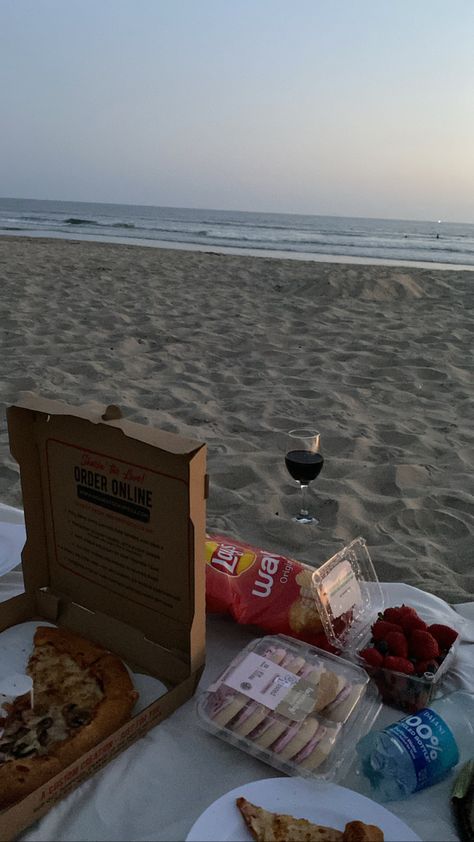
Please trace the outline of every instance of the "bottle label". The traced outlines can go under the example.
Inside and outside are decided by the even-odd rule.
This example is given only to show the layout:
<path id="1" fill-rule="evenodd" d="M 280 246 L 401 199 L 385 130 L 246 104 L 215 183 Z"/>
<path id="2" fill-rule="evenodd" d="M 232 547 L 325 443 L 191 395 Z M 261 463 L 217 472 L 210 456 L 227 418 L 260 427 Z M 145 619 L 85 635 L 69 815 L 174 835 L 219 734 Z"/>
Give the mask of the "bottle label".
<path id="1" fill-rule="evenodd" d="M 445 722 L 434 710 L 426 708 L 387 727 L 384 731 L 395 738 L 404 748 L 410 756 L 416 773 L 417 784 L 415 792 L 435 783 L 443 777 L 449 769 L 459 762 L 459 752 L 454 736 Z"/>

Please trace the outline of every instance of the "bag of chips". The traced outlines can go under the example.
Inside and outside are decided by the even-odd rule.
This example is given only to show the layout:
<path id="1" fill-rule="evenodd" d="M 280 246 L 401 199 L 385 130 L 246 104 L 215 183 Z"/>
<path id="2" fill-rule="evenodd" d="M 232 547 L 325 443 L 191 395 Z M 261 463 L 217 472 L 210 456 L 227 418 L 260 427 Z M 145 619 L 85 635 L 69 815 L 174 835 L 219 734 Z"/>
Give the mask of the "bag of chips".
<path id="1" fill-rule="evenodd" d="M 326 638 L 311 587 L 313 568 L 293 559 L 220 535 L 208 535 L 206 541 L 206 600 L 208 613 L 229 613 L 238 623 L 256 625 L 264 631 L 276 634 L 285 634 L 331 651 L 335 651 Z"/>

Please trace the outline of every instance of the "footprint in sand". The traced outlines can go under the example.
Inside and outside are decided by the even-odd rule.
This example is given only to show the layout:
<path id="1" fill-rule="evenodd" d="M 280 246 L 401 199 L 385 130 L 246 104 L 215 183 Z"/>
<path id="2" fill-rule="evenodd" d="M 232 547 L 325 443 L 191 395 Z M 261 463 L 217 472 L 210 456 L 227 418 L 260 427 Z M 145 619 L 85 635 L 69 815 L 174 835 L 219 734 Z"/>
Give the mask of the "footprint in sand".
<path id="1" fill-rule="evenodd" d="M 456 541 L 470 535 L 471 530 L 461 518 L 455 515 L 437 507 L 435 502 L 426 497 L 423 507 L 406 509 L 384 520 L 380 525 L 382 531 L 394 535 L 401 532 L 406 536 L 422 535 L 431 540 L 440 539 L 444 542 L 449 541 Z"/>
<path id="2" fill-rule="evenodd" d="M 222 472 L 213 472 L 212 479 L 216 484 L 231 490 L 239 490 L 251 486 L 257 487 L 261 484 L 262 480 L 257 471 L 251 465 L 235 465 Z"/>

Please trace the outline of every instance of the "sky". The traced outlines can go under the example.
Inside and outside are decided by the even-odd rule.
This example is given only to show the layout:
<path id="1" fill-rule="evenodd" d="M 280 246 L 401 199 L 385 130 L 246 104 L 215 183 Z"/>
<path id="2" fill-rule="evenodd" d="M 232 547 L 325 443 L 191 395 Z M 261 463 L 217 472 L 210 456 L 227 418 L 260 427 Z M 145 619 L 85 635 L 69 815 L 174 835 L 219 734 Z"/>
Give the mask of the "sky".
<path id="1" fill-rule="evenodd" d="M 142 204 L 165 206 L 474 222 L 474 0 L 71 0 L 0 0 L 0 196 Z"/>

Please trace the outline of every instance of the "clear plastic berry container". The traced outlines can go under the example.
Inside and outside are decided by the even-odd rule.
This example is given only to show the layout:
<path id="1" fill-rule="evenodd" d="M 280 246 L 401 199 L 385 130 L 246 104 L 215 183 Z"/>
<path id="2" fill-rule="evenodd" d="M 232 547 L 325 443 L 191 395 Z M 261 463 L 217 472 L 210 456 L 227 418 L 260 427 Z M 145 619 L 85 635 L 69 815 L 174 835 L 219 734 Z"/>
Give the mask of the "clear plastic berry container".
<path id="1" fill-rule="evenodd" d="M 200 723 L 206 730 L 287 774 L 337 781 L 340 772 L 351 762 L 357 741 L 370 730 L 380 710 L 381 701 L 377 690 L 362 667 L 318 648 L 283 635 L 270 635 L 253 641 L 232 661 L 215 683 L 197 697 L 197 710 Z"/>
<path id="2" fill-rule="evenodd" d="M 428 706 L 431 700 L 439 696 L 443 679 L 454 663 L 459 640 L 459 635 L 437 668 L 428 670 L 421 675 L 409 674 L 380 666 L 371 666 L 358 654 L 371 644 L 372 626 L 385 609 L 383 593 L 377 577 L 364 538 L 357 538 L 332 557 L 313 573 L 312 581 L 314 594 L 326 635 L 332 644 L 338 648 L 345 658 L 364 668 L 376 684 L 384 703 L 403 711 L 414 712 Z"/>

